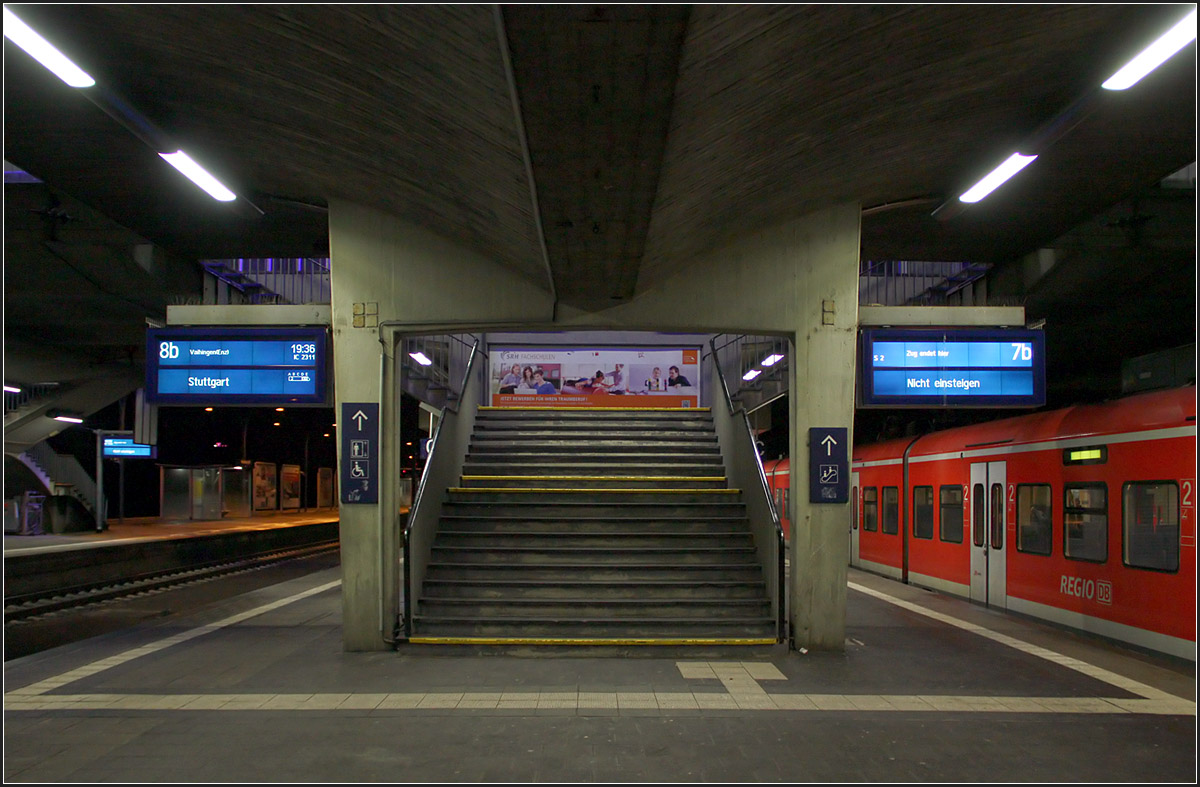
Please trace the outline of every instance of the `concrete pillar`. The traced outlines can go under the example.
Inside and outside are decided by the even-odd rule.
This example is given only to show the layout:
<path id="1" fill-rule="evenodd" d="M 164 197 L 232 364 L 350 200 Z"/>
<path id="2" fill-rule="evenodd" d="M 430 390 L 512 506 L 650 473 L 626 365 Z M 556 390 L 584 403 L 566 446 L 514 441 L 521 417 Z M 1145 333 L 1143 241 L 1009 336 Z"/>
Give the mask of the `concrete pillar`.
<path id="1" fill-rule="evenodd" d="M 390 215 L 349 202 L 331 199 L 329 215 L 336 418 L 340 418 L 343 402 L 377 402 L 380 406 L 380 435 L 379 504 L 341 504 L 340 544 L 343 579 L 343 646 L 348 652 L 390 649 L 400 583 L 399 493 L 401 436 L 394 351 L 396 342 L 403 332 L 461 332 L 465 323 L 502 325 L 531 320 L 531 315 L 551 314 L 551 296 L 533 282 L 472 251 Z M 339 439 L 339 467 L 345 461 Z"/>

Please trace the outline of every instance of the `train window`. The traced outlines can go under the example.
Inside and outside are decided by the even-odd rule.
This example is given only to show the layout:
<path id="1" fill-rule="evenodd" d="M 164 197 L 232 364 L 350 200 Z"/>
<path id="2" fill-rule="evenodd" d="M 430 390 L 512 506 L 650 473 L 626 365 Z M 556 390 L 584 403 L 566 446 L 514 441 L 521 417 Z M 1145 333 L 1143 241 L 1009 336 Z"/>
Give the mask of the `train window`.
<path id="1" fill-rule="evenodd" d="M 985 523 L 985 511 L 984 486 L 978 483 L 973 486 L 972 495 L 973 517 L 973 541 L 975 546 L 980 547 L 984 547 L 986 542 Z"/>
<path id="2" fill-rule="evenodd" d="M 1107 561 L 1107 528 L 1108 524 L 1107 489 L 1103 483 L 1068 485 L 1064 487 L 1063 523 L 1064 527 L 1064 554 L 1072 559 L 1100 562 Z"/>
<path id="3" fill-rule="evenodd" d="M 1016 489 L 1017 549 L 1022 552 L 1044 555 L 1050 555 L 1052 551 L 1052 494 L 1050 484 L 1018 484 Z"/>
<path id="4" fill-rule="evenodd" d="M 1179 570 L 1179 488 L 1174 482 L 1161 481 L 1157 482 L 1132 482 L 1125 484 L 1122 491 L 1123 503 L 1123 545 L 1124 563 L 1132 567 L 1174 572 Z"/>
<path id="5" fill-rule="evenodd" d="M 878 527 L 878 513 L 877 491 L 876 487 L 865 487 L 863 490 L 863 521 L 862 530 L 872 532 L 877 531 Z"/>
<path id="6" fill-rule="evenodd" d="M 932 539 L 934 530 L 933 493 L 933 486 L 920 486 L 913 488 L 913 534 L 915 538 Z"/>
<path id="7" fill-rule="evenodd" d="M 858 491 L 857 487 L 853 487 L 851 494 L 851 530 L 858 530 Z"/>
<path id="8" fill-rule="evenodd" d="M 1005 513 L 1004 486 L 998 482 L 991 485 L 990 502 L 991 549 L 998 550 L 1003 549 L 1004 537 Z M 983 486 L 978 485 L 980 493 Z"/>
<path id="9" fill-rule="evenodd" d="M 963 486 L 957 485 L 942 485 L 939 490 L 940 502 L 939 520 L 940 524 L 940 540 L 944 542 L 957 543 L 963 543 Z"/>
<path id="10" fill-rule="evenodd" d="M 882 514 L 882 524 L 881 531 L 886 534 L 897 534 L 899 529 L 899 504 L 898 487 L 883 487 Z"/>

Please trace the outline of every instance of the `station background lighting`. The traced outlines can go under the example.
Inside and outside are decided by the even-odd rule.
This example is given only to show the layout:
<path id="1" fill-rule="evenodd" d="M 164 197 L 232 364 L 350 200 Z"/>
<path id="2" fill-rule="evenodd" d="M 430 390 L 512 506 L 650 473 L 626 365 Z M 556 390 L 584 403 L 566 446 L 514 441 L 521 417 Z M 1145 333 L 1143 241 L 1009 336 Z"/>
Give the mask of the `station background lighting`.
<path id="1" fill-rule="evenodd" d="M 1196 38 L 1196 11 L 1194 7 L 1191 13 L 1131 60 L 1102 84 L 1103 88 L 1116 91 L 1130 88 Z"/>
<path id="2" fill-rule="evenodd" d="M 6 5 L 3 10 L 3 24 L 5 36 L 68 85 L 75 88 L 85 88 L 95 86 L 95 80 L 20 19 L 7 6 Z"/>

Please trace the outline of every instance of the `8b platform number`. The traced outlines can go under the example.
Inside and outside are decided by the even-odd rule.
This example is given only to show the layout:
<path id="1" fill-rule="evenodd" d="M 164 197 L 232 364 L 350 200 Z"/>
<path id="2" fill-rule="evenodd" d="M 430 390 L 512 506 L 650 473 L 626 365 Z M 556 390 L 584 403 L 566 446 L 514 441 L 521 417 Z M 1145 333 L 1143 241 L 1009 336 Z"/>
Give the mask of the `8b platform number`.
<path id="1" fill-rule="evenodd" d="M 160 359 L 175 359 L 179 357 L 179 347 L 173 342 L 160 342 L 159 355 Z"/>

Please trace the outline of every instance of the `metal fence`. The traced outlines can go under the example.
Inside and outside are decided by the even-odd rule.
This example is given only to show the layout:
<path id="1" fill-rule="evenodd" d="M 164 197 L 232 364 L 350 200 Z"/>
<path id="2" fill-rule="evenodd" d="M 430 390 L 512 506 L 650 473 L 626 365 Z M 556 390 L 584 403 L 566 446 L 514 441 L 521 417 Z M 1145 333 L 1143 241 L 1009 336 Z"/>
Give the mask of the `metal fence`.
<path id="1" fill-rule="evenodd" d="M 276 303 L 293 304 L 323 304 L 331 302 L 330 258 L 234 258 L 202 261 L 202 265 L 206 271 L 232 288 L 238 290 L 248 302 L 258 304 Z"/>

